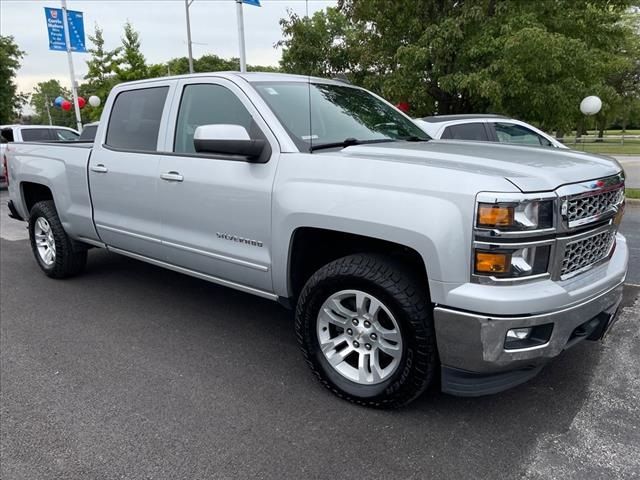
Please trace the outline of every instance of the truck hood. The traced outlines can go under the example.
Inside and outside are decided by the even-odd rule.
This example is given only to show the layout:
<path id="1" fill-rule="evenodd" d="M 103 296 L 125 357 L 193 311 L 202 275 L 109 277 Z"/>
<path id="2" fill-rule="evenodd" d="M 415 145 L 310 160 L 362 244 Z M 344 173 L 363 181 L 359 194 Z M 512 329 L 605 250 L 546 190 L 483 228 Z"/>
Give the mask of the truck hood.
<path id="1" fill-rule="evenodd" d="M 406 163 L 419 163 L 435 167 L 479 174 L 504 177 L 524 192 L 551 191 L 562 185 L 610 176 L 619 173 L 623 168 L 612 158 L 584 153 L 572 150 L 530 146 L 521 146 L 484 142 L 431 140 L 427 142 L 395 142 L 353 146 L 343 149 L 339 154 L 351 157 L 362 157 Z"/>

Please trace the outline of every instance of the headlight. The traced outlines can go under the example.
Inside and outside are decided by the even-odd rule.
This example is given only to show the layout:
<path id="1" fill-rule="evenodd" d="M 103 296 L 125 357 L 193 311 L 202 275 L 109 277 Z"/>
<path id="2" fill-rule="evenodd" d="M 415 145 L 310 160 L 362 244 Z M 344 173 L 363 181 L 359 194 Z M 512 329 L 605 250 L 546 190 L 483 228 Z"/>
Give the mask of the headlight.
<path id="1" fill-rule="evenodd" d="M 549 275 L 550 260 L 555 242 L 555 217 L 557 194 L 550 192 L 532 194 L 481 192 L 477 195 L 474 222 L 474 233 L 471 268 L 472 280 L 481 283 L 505 283 L 530 280 Z"/>
<path id="2" fill-rule="evenodd" d="M 494 203 L 482 202 L 477 203 L 476 228 L 483 229 L 497 229 L 503 231 L 518 231 L 535 230 L 549 228 L 553 227 L 553 200 L 528 200 L 520 202 L 496 202 Z"/>
<path id="3" fill-rule="evenodd" d="M 474 256 L 474 273 L 477 275 L 489 276 L 499 278 L 518 278 L 542 274 L 547 272 L 550 253 L 551 249 L 550 245 L 523 246 L 514 246 L 514 248 L 508 248 L 508 245 L 501 245 L 498 247 L 490 245 L 475 247 Z"/>

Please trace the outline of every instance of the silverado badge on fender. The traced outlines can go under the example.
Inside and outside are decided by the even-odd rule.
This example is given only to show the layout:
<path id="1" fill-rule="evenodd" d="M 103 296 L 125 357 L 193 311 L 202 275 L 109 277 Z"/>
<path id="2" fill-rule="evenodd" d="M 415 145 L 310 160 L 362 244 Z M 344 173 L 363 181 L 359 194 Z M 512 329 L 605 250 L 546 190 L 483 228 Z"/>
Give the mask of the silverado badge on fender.
<path id="1" fill-rule="evenodd" d="M 217 237 L 220 238 L 240 243 L 244 243 L 253 246 L 262 247 L 264 242 L 260 241 L 246 238 L 222 232 L 216 232 Z"/>

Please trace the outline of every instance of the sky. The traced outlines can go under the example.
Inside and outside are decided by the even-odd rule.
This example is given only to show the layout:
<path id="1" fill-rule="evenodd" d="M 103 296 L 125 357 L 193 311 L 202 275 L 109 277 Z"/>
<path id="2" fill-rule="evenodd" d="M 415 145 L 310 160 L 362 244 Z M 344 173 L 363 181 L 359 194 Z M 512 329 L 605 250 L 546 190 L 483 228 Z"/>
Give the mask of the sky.
<path id="1" fill-rule="evenodd" d="M 125 23 L 128 19 L 140 34 L 141 49 L 148 63 L 160 63 L 176 57 L 187 56 L 185 5 L 184 0 L 67 0 L 69 10 L 83 11 L 86 33 L 92 33 L 96 23 L 104 30 L 105 48 L 110 49 L 119 45 Z M 13 36 L 20 49 L 26 52 L 16 80 L 19 91 L 29 93 L 38 82 L 56 78 L 65 86 L 71 86 L 66 52 L 49 51 L 44 7 L 60 8 L 60 0 L 0 0 L 0 34 Z M 190 8 L 193 54 L 195 58 L 207 53 L 215 54 L 224 58 L 239 57 L 235 0 L 194 0 Z M 307 10 L 306 0 L 261 0 L 262 7 L 243 5 L 244 17 L 247 64 L 277 65 L 282 52 L 273 45 L 282 38 L 279 20 L 287 15 L 287 9 L 303 16 Z M 81 81 L 87 70 L 85 61 L 89 58 L 89 54 L 73 53 L 76 80 Z M 308 0 L 309 14 L 337 3 L 330 0 Z M 86 37 L 87 46 L 91 44 Z"/>

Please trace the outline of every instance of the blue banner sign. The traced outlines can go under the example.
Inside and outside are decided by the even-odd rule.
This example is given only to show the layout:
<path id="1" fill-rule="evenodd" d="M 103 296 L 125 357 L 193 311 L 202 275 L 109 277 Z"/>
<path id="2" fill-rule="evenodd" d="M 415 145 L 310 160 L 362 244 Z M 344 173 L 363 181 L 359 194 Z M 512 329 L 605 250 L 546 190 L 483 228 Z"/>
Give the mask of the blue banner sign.
<path id="1" fill-rule="evenodd" d="M 260 0 L 242 0 L 243 3 L 251 5 L 260 7 Z"/>
<path id="2" fill-rule="evenodd" d="M 49 43 L 49 50 L 66 51 L 67 47 L 65 37 L 65 29 L 62 9 L 44 7 L 47 24 Z M 71 47 L 71 51 L 78 52 L 86 52 L 85 38 L 83 16 L 83 12 L 72 11 L 68 10 L 67 12 L 69 27 L 69 34 Z"/>

